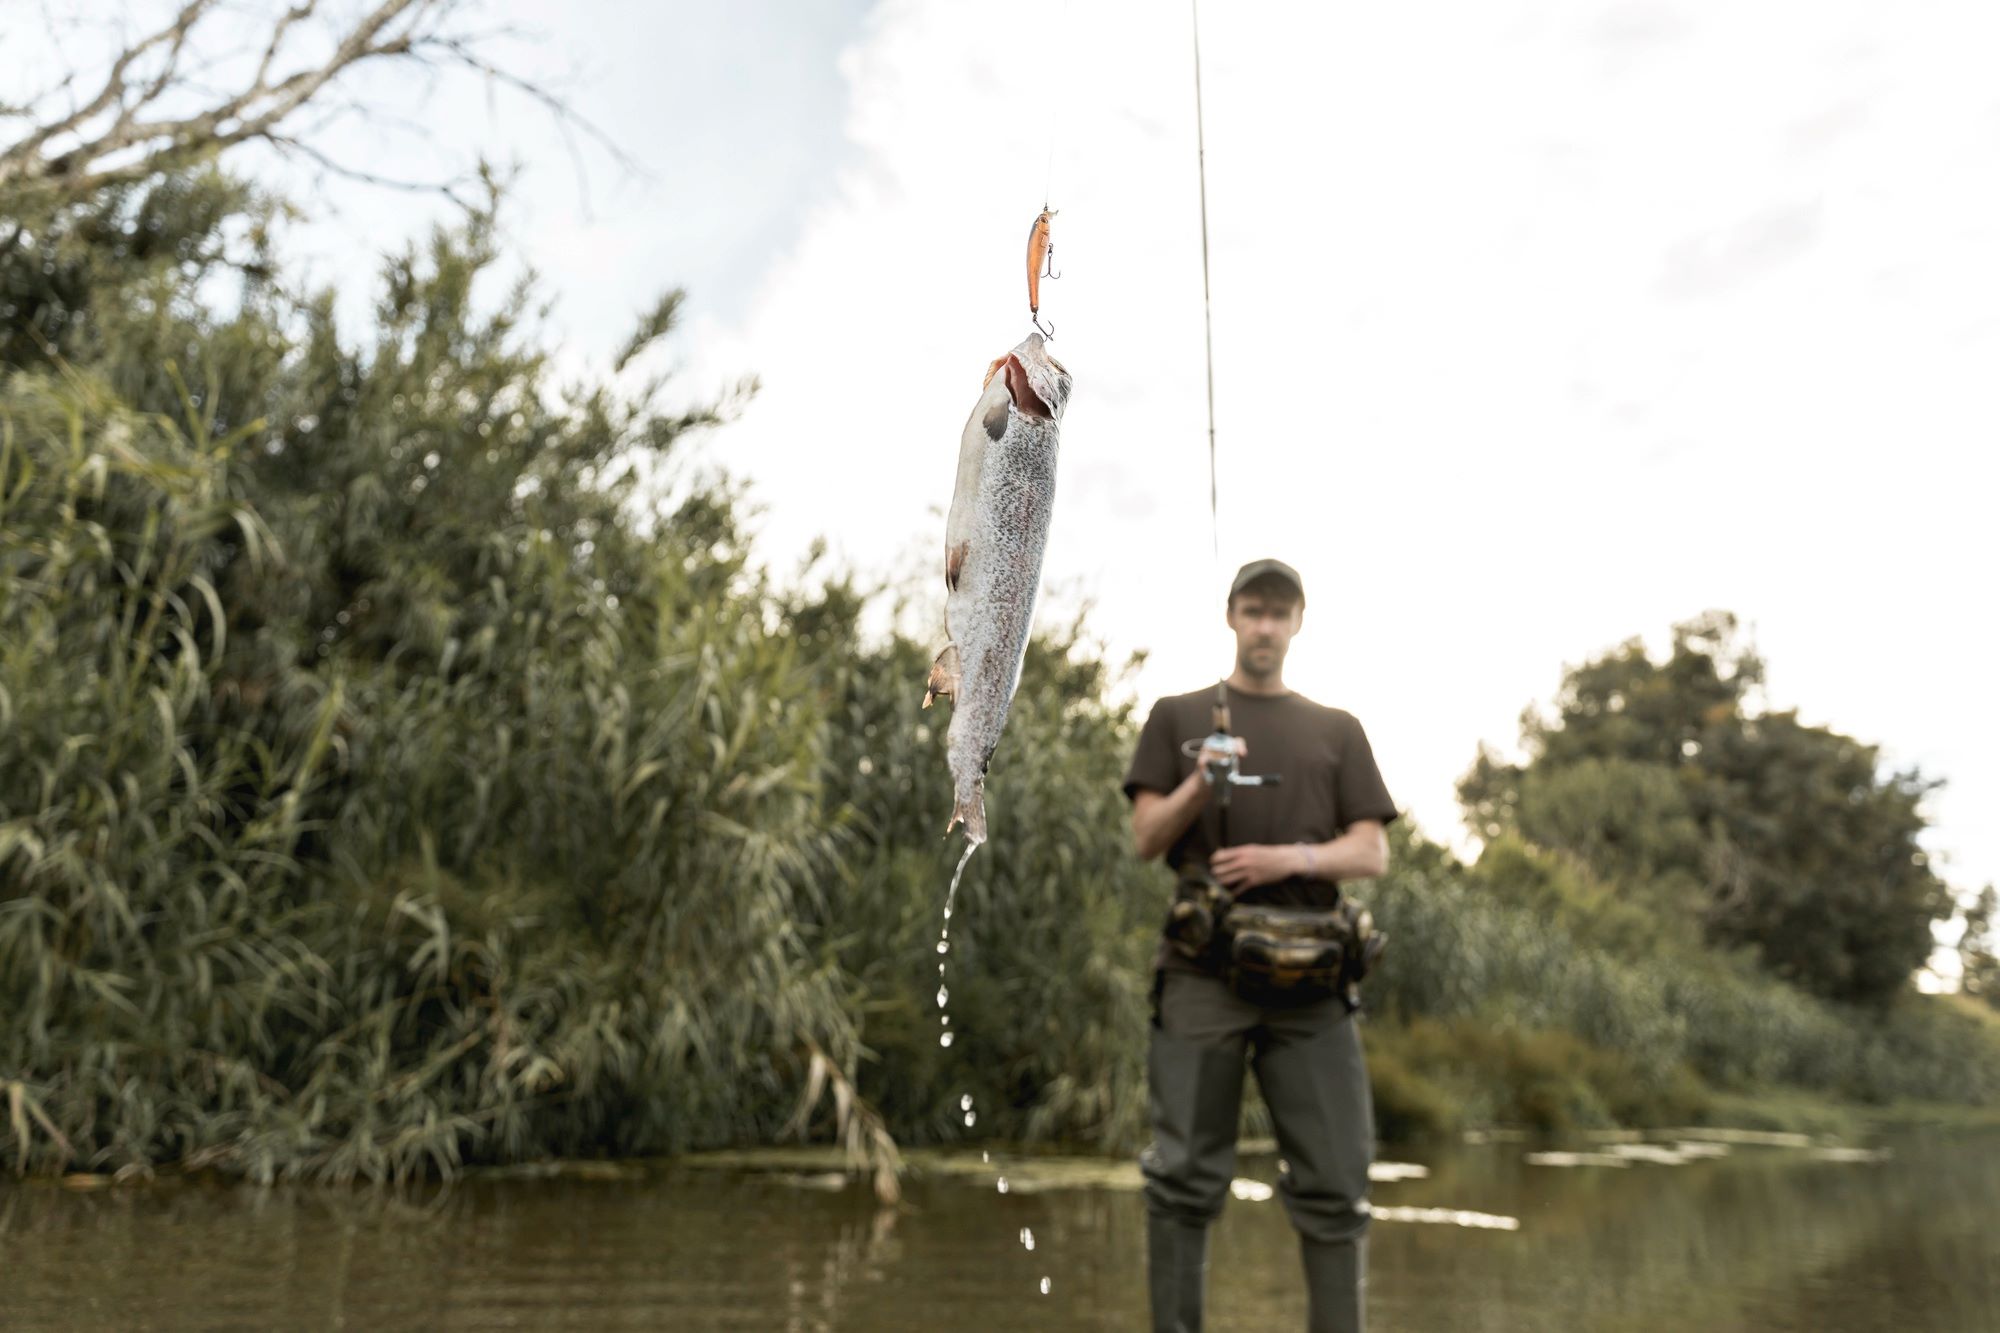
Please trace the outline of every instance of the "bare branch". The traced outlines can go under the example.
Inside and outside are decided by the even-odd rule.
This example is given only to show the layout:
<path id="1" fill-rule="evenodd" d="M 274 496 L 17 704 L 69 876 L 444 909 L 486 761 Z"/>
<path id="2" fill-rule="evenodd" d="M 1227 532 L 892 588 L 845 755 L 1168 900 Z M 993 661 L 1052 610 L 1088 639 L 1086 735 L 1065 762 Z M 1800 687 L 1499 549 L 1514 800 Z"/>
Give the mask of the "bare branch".
<path id="1" fill-rule="evenodd" d="M 546 87 L 503 68 L 481 52 L 492 36 L 453 22 L 467 0 L 375 0 L 360 17 L 338 23 L 331 50 L 287 72 L 287 48 L 303 24 L 334 25 L 318 0 L 288 0 L 249 41 L 240 44 L 218 65 L 212 53 L 185 70 L 183 54 L 200 51 L 195 30 L 222 9 L 221 0 L 186 0 L 171 23 L 119 51 L 97 93 L 88 102 L 31 129 L 11 144 L 0 143 L 0 190 L 32 190 L 57 197 L 73 197 L 194 165 L 244 141 L 263 140 L 285 154 L 304 156 L 339 176 L 390 188 L 435 190 L 459 203 L 458 180 L 428 184 L 384 177 L 339 163 L 307 142 L 325 121 L 302 125 L 295 121 L 305 107 L 323 108 L 329 86 L 363 63 L 399 61 L 424 69 L 461 68 L 532 100 L 554 117 L 574 164 L 587 211 L 587 184 L 579 134 L 607 152 L 625 172 L 644 177 L 649 174 L 610 137 Z M 209 87 L 204 70 L 233 68 L 237 76 L 221 87 Z"/>
<path id="2" fill-rule="evenodd" d="M 77 192 L 166 170 L 253 137 L 268 137 L 274 128 L 349 67 L 367 60 L 410 55 L 418 48 L 410 33 L 422 19 L 454 9 L 459 0 L 384 0 L 347 30 L 327 59 L 272 83 L 271 69 L 290 30 L 316 12 L 317 0 L 302 0 L 276 19 L 256 72 L 245 88 L 218 97 L 207 109 L 180 118 L 139 119 L 174 81 L 180 55 L 196 25 L 208 15 L 218 0 L 189 0 L 171 24 L 119 53 L 102 91 L 87 104 L 0 150 L 0 185 L 45 183 L 66 192 Z M 128 79 L 135 60 L 163 45 L 168 48 L 164 66 L 128 102 Z M 43 151 L 51 141 L 67 133 L 79 134 L 82 142 L 51 157 Z M 105 128 L 90 133 L 90 122 L 115 105 L 121 110 Z M 135 160 L 112 166 L 106 161 L 129 150 L 139 150 Z"/>
<path id="3" fill-rule="evenodd" d="M 208 111 L 178 121 L 149 123 L 128 127 L 126 134 L 110 133 L 100 140 L 95 156 L 109 155 L 148 139 L 164 137 L 170 141 L 168 150 L 198 148 L 211 139 L 217 148 L 261 135 L 294 111 L 335 76 L 358 61 L 376 57 L 408 54 L 411 49 L 407 35 L 377 41 L 378 37 L 406 11 L 415 6 L 430 8 L 450 0 L 386 0 L 349 33 L 323 65 L 302 70 L 272 86 L 261 75 L 250 88 Z M 222 133 L 221 126 L 235 121 L 237 129 Z M 268 106 L 252 113 L 257 102 L 268 99 Z"/>
<path id="4" fill-rule="evenodd" d="M 297 23 L 310 17 L 317 8 L 317 0 L 304 0 L 286 13 L 276 25 L 268 43 L 253 80 L 253 86 L 263 86 L 268 76 L 272 63 L 291 28 Z"/>
<path id="5" fill-rule="evenodd" d="M 176 27 L 168 53 L 155 77 L 132 103 L 124 103 L 122 92 L 120 96 L 121 110 L 109 133 L 115 135 L 125 131 L 142 109 L 157 100 L 174 79 L 179 69 L 179 59 L 192 28 L 192 21 Z M 182 14 L 192 14 L 198 19 L 197 5 L 191 4 Z"/>
<path id="6" fill-rule="evenodd" d="M 438 194 L 469 211 L 475 207 L 475 203 L 459 193 L 459 187 L 468 182 L 464 177 L 442 181 L 413 181 L 387 177 L 342 164 L 303 140 L 277 134 L 266 136 L 271 145 L 282 152 L 303 156 L 333 174 L 375 186 L 413 192 Z"/>
<path id="7" fill-rule="evenodd" d="M 486 75 L 491 80 L 513 88 L 539 102 L 565 127 L 576 126 L 614 157 L 621 167 L 635 175 L 648 178 L 651 173 L 622 149 L 610 136 L 548 90 L 486 61 L 457 39 L 440 39 L 438 44 L 453 55 L 460 64 Z"/>
<path id="8" fill-rule="evenodd" d="M 100 92 L 84 106 L 31 133 L 28 137 L 0 153 L 0 183 L 14 174 L 7 169 L 15 158 L 36 158 L 44 145 L 54 138 L 76 129 L 123 98 L 126 89 L 125 78 L 131 66 L 146 53 L 163 42 L 173 41 L 177 52 L 187 35 L 217 0 L 191 0 L 178 13 L 172 23 L 124 50 L 116 59 Z"/>

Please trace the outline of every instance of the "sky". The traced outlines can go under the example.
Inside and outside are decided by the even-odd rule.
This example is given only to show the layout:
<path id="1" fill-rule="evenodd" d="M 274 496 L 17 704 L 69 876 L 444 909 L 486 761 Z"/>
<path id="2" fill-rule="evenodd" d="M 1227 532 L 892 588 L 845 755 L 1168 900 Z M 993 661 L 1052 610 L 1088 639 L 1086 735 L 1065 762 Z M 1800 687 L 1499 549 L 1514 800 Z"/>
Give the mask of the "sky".
<path id="1" fill-rule="evenodd" d="M 694 395 L 755 373 L 762 392 L 703 452 L 751 486 L 761 557 L 786 574 L 821 536 L 846 566 L 922 588 L 935 578 L 959 435 L 987 364 L 1027 333 L 1023 241 L 1044 202 L 1060 210 L 1043 309 L 1073 379 L 1041 614 L 1075 615 L 1115 653 L 1147 653 L 1131 684 L 1141 703 L 1208 683 L 1230 666 L 1221 608 L 1228 570 L 1270 554 L 1302 570 L 1310 607 L 1286 673 L 1292 686 L 1361 717 L 1392 790 L 1432 836 L 1460 837 L 1453 787 L 1482 742 L 1510 750 L 1523 706 L 1551 697 L 1564 670 L 1637 635 L 1663 649 L 1670 625 L 1714 607 L 1737 612 L 1768 663 L 1768 703 L 1883 746 L 1886 763 L 1947 780 L 1928 803 L 1933 860 L 1961 891 L 2000 879 L 2000 704 L 1995 703 L 1994 358 L 2000 351 L 2000 10 L 1987 3 L 1657 3 L 1209 4 L 1201 34 L 1213 320 L 1219 559 L 1211 544 L 1192 38 L 1187 7 L 1134 0 L 1024 0 L 1003 10 L 948 1 L 492 3 L 497 57 L 552 84 L 638 164 L 628 171 L 587 141 L 572 151 L 541 107 L 462 77 L 363 80 L 358 114 L 323 131 L 328 153 L 387 175 L 461 169 L 475 152 L 519 162 L 508 239 L 542 276 L 565 364 L 595 375 L 660 291 L 686 286 L 688 324 L 654 359 Z M 437 201 L 261 163 L 314 204 L 291 244 L 365 313 L 369 257 L 442 215 Z"/>

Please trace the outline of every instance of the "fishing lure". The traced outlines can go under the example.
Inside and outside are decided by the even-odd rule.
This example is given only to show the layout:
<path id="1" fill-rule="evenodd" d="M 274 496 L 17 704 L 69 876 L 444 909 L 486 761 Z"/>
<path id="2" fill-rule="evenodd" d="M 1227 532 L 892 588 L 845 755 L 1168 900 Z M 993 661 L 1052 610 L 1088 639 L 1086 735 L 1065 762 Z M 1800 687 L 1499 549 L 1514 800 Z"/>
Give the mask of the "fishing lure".
<path id="1" fill-rule="evenodd" d="M 1046 338 L 1053 338 L 1053 326 L 1044 327 L 1039 319 L 1039 282 L 1044 275 L 1052 280 L 1060 277 L 1052 268 L 1052 248 L 1050 221 L 1059 211 L 1045 208 L 1032 223 L 1027 248 L 1027 274 L 1031 321 Z"/>

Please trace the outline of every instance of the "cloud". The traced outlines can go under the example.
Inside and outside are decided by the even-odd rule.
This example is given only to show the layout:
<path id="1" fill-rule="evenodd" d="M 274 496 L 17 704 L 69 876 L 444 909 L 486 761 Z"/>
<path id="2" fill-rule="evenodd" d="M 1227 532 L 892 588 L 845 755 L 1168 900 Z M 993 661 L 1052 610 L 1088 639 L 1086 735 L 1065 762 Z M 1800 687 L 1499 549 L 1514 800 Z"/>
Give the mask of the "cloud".
<path id="1" fill-rule="evenodd" d="M 1677 10 L 1639 6 L 1588 19 L 1599 43 L 1675 50 L 1674 64 L 1615 77 L 1563 36 L 1468 8 L 1446 37 L 1423 15 L 1253 3 L 1203 15 L 1223 571 L 1256 554 L 1283 553 L 1321 590 L 1294 659 L 1294 683 L 1365 717 L 1393 786 L 1437 834 L 1457 825 L 1451 785 L 1481 738 L 1509 743 L 1521 705 L 1554 690 L 1560 666 L 1718 603 L 1762 624 L 1787 703 L 1812 698 L 1835 723 L 1927 756 L 1962 724 L 1910 701 L 1883 707 L 1882 682 L 1829 644 L 1845 627 L 1838 599 L 1800 591 L 1785 551 L 1852 545 L 1782 497 L 1804 485 L 1840 503 L 1868 485 L 1841 460 L 1866 458 L 1903 403 L 1898 374 L 1826 313 L 1865 321 L 1872 259 L 1895 253 L 1934 279 L 1957 261 L 1837 227 L 1838 210 L 1881 173 L 1876 135 L 1846 134 L 1820 174 L 1772 165 L 1826 106 L 1849 105 L 1881 71 L 1799 64 L 1794 87 L 1749 76 L 1787 26 L 1772 15 L 1695 33 Z M 768 506 L 764 539 L 774 561 L 824 532 L 848 561 L 883 569 L 927 561 L 949 493 L 956 440 L 987 361 L 1026 331 L 1022 251 L 1028 223 L 1050 190 L 1061 280 L 1043 289 L 1059 352 L 1076 377 L 1047 571 L 1051 586 L 1093 595 L 1092 623 L 1117 649 L 1148 648 L 1142 696 L 1188 689 L 1228 665 L 1208 536 L 1208 459 L 1191 72 L 1186 26 L 1141 3 L 1030 7 L 1005 25 L 956 4 L 884 3 L 843 60 L 852 163 L 712 352 L 754 364 L 767 387 L 729 447 Z M 1924 621 L 1941 655 L 2000 645 L 1943 590 Z M 1970 383 L 1939 382 L 1929 419 L 2000 424 Z M 2000 866 L 2000 848 L 1940 801 L 1963 865 Z M 1953 751 L 1954 778 L 2000 800 L 2000 768 Z M 1848 52 L 1879 45 L 1859 15 L 1821 44 Z M 1892 541 L 1907 519 L 1876 509 L 1872 540 Z M 1963 218 L 2000 216 L 1989 190 Z M 1986 302 L 1951 300 L 1963 328 Z"/>
<path id="2" fill-rule="evenodd" d="M 1711 295 L 1754 279 L 1801 256 L 1815 244 L 1824 226 L 1820 201 L 1781 207 L 1748 219 L 1725 231 L 1693 237 L 1678 243 L 1666 254 L 1659 286 L 1664 295 L 1681 298 Z"/>

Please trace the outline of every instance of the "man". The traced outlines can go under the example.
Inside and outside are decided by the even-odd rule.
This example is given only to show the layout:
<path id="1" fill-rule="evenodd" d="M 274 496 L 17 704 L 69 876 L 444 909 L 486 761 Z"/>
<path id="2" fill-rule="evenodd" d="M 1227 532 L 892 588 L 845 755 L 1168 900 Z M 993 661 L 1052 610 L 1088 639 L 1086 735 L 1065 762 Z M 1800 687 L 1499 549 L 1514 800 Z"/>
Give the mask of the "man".
<path id="1" fill-rule="evenodd" d="M 1208 1226 L 1220 1212 L 1233 1176 L 1245 1059 L 1248 1053 L 1275 1124 L 1283 1165 L 1280 1188 L 1290 1219 L 1300 1235 L 1313 1333 L 1345 1333 L 1362 1329 L 1367 1183 L 1374 1138 L 1370 1090 L 1355 1022 L 1340 993 L 1272 1008 L 1237 993 L 1220 964 L 1188 958 L 1163 939 L 1155 969 L 1149 1077 L 1155 1140 L 1142 1156 L 1148 1213 L 1149 1284 L 1155 1333 L 1197 1333 L 1201 1326 Z M 1286 688 L 1282 672 L 1290 641 L 1302 626 L 1305 598 L 1298 572 L 1277 559 L 1244 565 L 1232 583 L 1225 616 L 1237 640 L 1236 667 L 1225 682 L 1232 746 L 1211 743 L 1215 687 L 1161 700 L 1147 719 L 1125 784 L 1137 852 L 1145 861 L 1161 856 L 1185 876 L 1205 867 L 1237 902 L 1332 909 L 1339 901 L 1339 880 L 1380 876 L 1387 862 L 1386 825 L 1397 816 L 1359 722 L 1346 712 L 1321 706 Z M 1245 774 L 1278 777 L 1277 784 L 1231 787 L 1224 825 L 1221 797 L 1204 772 L 1232 750 Z"/>

